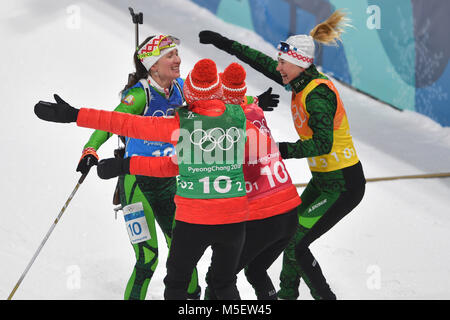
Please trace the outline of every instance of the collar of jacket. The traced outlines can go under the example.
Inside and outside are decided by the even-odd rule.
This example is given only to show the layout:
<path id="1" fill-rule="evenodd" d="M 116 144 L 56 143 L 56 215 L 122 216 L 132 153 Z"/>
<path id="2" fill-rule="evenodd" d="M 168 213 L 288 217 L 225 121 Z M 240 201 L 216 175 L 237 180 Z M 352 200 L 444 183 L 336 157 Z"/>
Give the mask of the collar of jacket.
<path id="1" fill-rule="evenodd" d="M 309 83 L 312 80 L 319 77 L 319 73 L 316 68 L 314 64 L 313 64 L 303 72 L 296 78 L 292 80 L 289 84 L 293 91 L 297 94 L 303 90 Z"/>
<path id="2" fill-rule="evenodd" d="M 148 82 L 150 86 L 152 86 L 156 91 L 158 93 L 167 99 L 171 96 L 173 90 L 174 84 L 173 86 L 173 81 L 169 88 L 164 88 L 162 87 L 149 75 L 147 79 Z M 172 80 L 175 81 L 177 80 Z"/>

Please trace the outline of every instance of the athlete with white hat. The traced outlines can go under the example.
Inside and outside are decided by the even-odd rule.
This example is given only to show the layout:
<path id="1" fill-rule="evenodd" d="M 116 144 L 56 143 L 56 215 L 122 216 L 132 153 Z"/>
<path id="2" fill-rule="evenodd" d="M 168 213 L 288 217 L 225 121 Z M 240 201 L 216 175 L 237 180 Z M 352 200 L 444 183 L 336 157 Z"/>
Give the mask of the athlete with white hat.
<path id="1" fill-rule="evenodd" d="M 212 31 L 202 31 L 199 35 L 201 43 L 212 44 L 218 48 L 234 55 L 271 79 L 292 91 L 291 109 L 294 126 L 300 138 L 296 143 L 284 142 L 279 143 L 279 149 L 283 159 L 298 158 L 307 158 L 312 178 L 301 195 L 302 203 L 299 207 L 297 232 L 284 253 L 280 287 L 278 297 L 282 299 L 297 299 L 299 294 L 298 286 L 302 277 L 307 284 L 314 299 L 336 299 L 335 295 L 328 284 L 319 265 L 309 249 L 310 244 L 326 232 L 356 207 L 362 199 L 365 191 L 365 180 L 363 170 L 351 137 L 347 116 L 338 92 L 331 80 L 317 70 L 314 64 L 315 44 L 319 43 L 327 45 L 336 44 L 347 23 L 346 14 L 338 9 L 325 21 L 314 27 L 308 35 L 294 35 L 279 43 L 276 60 L 264 54 Z"/>

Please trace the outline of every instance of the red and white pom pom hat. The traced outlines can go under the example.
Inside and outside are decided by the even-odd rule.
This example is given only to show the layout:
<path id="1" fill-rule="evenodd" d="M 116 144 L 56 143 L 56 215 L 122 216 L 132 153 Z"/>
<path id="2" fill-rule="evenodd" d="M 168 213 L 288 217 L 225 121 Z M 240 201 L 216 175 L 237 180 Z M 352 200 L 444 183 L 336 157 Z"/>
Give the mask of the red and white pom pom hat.
<path id="1" fill-rule="evenodd" d="M 188 104 L 192 103 L 199 100 L 205 100 L 222 99 L 222 90 L 221 81 L 217 73 L 217 68 L 215 62 L 209 59 L 202 59 L 195 64 L 193 69 L 188 75 L 184 83 L 183 88 L 184 95 Z"/>

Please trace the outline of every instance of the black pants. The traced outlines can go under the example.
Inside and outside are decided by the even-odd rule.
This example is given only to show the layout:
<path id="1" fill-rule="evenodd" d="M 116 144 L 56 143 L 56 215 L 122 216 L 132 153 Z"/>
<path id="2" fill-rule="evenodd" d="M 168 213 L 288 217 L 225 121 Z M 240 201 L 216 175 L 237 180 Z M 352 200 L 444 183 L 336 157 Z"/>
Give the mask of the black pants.
<path id="1" fill-rule="evenodd" d="M 211 281 L 214 286 L 217 298 L 223 300 L 239 300 L 240 298 L 236 285 L 236 272 L 244 242 L 245 236 L 245 223 L 240 223 L 220 225 L 205 225 L 191 224 L 179 221 L 177 221 L 173 230 L 173 238 L 167 261 L 167 274 L 164 280 L 165 286 L 164 298 L 167 300 L 182 300 L 186 299 L 187 288 L 194 268 L 206 249 L 211 246 L 212 251 L 211 266 L 212 274 Z"/>
<path id="2" fill-rule="evenodd" d="M 270 278 L 267 273 L 268 269 L 281 254 L 295 233 L 297 224 L 297 207 L 289 212 L 264 219 L 249 221 L 246 224 L 246 234 L 244 246 L 239 261 L 237 272 L 238 273 L 245 268 L 245 274 L 247 279 L 254 289 L 258 300 L 277 300 L 276 291 Z M 208 272 L 206 279 L 208 286 L 206 293 L 209 299 L 216 299 L 215 295 L 216 289 L 210 280 L 210 276 L 214 274 L 211 266 Z"/>
<path id="3" fill-rule="evenodd" d="M 355 208 L 362 198 L 364 194 L 364 187 L 356 192 L 346 191 L 342 195 L 325 214 L 309 231 L 305 230 L 305 235 L 295 248 L 295 256 L 303 275 L 304 280 L 309 282 L 310 288 L 314 298 L 331 300 L 336 299 L 335 295 L 330 289 L 326 281 L 319 265 L 309 248 L 310 245 L 317 239 L 324 234 Z"/>
<path id="4" fill-rule="evenodd" d="M 292 240 L 288 245 L 284 253 L 283 260 L 283 267 L 280 276 L 280 289 L 278 296 L 283 299 L 296 299 L 298 296 L 298 288 L 301 277 L 308 286 L 314 299 L 325 299 L 327 300 L 336 299 L 336 297 L 330 288 L 323 274 L 319 264 L 313 255 L 309 248 L 313 242 L 327 232 L 354 209 L 361 201 L 365 192 L 365 180 L 361 164 L 360 162 L 355 165 L 341 170 L 345 187 L 342 191 L 338 190 L 334 191 L 329 188 L 325 188 L 318 184 L 313 179 L 302 194 L 302 203 L 299 209 L 300 218 L 297 230 Z M 308 214 L 314 214 L 314 212 L 321 213 L 316 217 L 321 217 L 311 226 L 306 226 L 306 222 L 302 224 L 302 217 L 308 217 Z"/>

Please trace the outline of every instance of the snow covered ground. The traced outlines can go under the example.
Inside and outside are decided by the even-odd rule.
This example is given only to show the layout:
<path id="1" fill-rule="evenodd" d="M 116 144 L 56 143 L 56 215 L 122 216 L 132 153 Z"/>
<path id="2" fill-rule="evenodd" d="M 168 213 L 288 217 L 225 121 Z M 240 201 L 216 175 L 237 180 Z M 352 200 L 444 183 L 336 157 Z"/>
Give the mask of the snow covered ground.
<path id="1" fill-rule="evenodd" d="M 33 105 L 39 100 L 51 100 L 54 92 L 74 106 L 113 109 L 119 101 L 119 94 L 132 68 L 132 52 L 134 45 L 134 29 L 127 8 L 130 4 L 138 11 L 144 11 L 144 24 L 140 29 L 141 40 L 149 34 L 168 33 L 181 37 L 182 76 L 186 74 L 200 58 L 213 58 L 221 70 L 236 59 L 210 46 L 200 45 L 197 34 L 200 30 L 210 29 L 271 54 L 276 50 L 252 32 L 223 22 L 208 11 L 186 0 L 156 1 L 82 1 L 20 0 L 3 2 L 0 17 L 0 36 L 3 41 L 0 68 L 1 79 L 0 92 L 2 97 L 0 137 L 4 150 L 0 165 L 2 177 L 0 187 L 2 210 L 0 217 L 0 299 L 6 299 L 78 180 L 79 175 L 75 170 L 83 146 L 92 131 L 71 125 L 48 123 L 37 119 L 33 112 Z M 334 228 L 312 245 L 312 250 L 339 299 L 450 299 L 450 241 L 450 178 L 368 183 L 365 197 L 360 205 Z M 134 256 L 121 214 L 115 219 L 111 201 L 115 180 L 101 181 L 93 170 L 81 187 L 15 295 L 14 299 L 121 299 L 134 262 Z M 409 111 L 399 112 L 337 83 L 346 107 L 356 148 L 365 170 L 366 177 L 418 174 L 450 171 L 450 128 L 444 128 L 424 116 Z M 247 67 L 249 94 L 259 94 L 271 86 L 282 97 L 277 111 L 266 115 L 274 136 L 278 141 L 295 141 L 297 137 L 292 126 L 289 108 L 290 94 L 281 87 Z M 162 299 L 167 249 L 160 233 L 160 264 L 149 287 L 147 299 Z M 295 183 L 306 182 L 311 176 L 305 160 L 288 160 L 287 165 Z M 253 292 L 242 273 L 237 277 L 242 299 L 254 299 Z M 111 157 L 118 140 L 113 137 L 99 151 L 100 157 Z M 198 265 L 202 286 L 211 253 L 207 251 Z M 280 258 L 269 270 L 277 288 L 281 262 Z M 302 283 L 300 299 L 312 299 L 307 289 Z"/>

